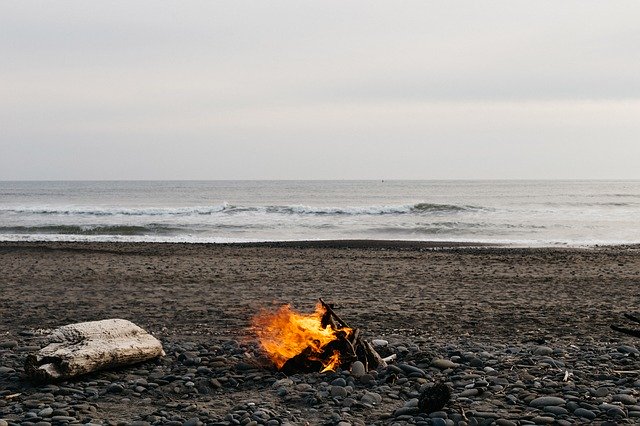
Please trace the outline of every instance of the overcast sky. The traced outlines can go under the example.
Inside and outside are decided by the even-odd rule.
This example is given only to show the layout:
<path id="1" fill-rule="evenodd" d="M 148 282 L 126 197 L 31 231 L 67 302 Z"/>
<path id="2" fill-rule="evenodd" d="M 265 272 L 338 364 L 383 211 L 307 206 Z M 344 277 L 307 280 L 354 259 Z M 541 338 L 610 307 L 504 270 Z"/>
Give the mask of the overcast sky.
<path id="1" fill-rule="evenodd" d="M 640 179 L 640 2 L 634 1 L 313 1 L 55 1 L 0 1 L 0 179 L 452 179 L 603 178 Z"/>

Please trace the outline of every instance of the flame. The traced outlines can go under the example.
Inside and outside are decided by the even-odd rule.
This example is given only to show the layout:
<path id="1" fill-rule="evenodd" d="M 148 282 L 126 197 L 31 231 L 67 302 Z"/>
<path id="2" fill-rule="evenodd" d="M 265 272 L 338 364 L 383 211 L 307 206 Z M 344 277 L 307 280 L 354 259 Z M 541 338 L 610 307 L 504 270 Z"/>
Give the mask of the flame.
<path id="1" fill-rule="evenodd" d="M 261 312 L 253 318 L 252 324 L 262 347 L 279 370 L 288 360 L 310 348 L 311 352 L 309 359 L 320 361 L 324 367 L 323 371 L 334 371 L 340 364 L 340 351 L 334 350 L 331 356 L 325 359 L 321 357 L 327 344 L 337 339 L 336 331 L 330 326 L 322 327 L 322 318 L 325 313 L 325 310 L 319 302 L 312 314 L 302 314 L 293 310 L 290 305 L 285 305 L 274 312 Z M 348 328 L 339 329 L 349 334 L 352 330 Z"/>

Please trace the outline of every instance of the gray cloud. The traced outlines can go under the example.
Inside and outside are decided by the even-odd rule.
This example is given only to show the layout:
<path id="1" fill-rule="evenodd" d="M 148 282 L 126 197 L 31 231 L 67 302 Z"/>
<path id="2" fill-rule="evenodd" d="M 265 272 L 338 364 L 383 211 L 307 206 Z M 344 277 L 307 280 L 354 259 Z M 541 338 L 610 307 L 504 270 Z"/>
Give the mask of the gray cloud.
<path id="1" fill-rule="evenodd" d="M 0 179 L 257 178 L 513 178 L 640 178 L 632 158 L 639 158 L 640 62 L 638 58 L 640 5 L 636 2 L 336 2 L 89 2 L 73 1 L 57 3 L 21 1 L 2 4 L 0 15 Z"/>

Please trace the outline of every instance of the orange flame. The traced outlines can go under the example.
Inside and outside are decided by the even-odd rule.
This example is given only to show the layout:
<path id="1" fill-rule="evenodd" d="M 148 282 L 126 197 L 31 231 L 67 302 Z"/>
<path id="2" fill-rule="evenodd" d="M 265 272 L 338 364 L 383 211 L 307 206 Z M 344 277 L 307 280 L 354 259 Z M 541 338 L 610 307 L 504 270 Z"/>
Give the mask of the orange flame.
<path id="1" fill-rule="evenodd" d="M 294 311 L 289 304 L 283 306 L 275 312 L 262 312 L 254 317 L 252 323 L 261 345 L 279 370 L 288 360 L 301 353 L 309 347 L 312 352 L 310 359 L 320 361 L 324 367 L 323 372 L 335 370 L 340 364 L 340 351 L 334 351 L 332 355 L 326 359 L 321 359 L 324 348 L 327 344 L 337 339 L 336 332 L 330 325 L 323 328 L 321 323 L 325 310 L 319 302 L 313 314 L 302 314 Z M 351 329 L 343 327 L 340 331 L 351 333 Z"/>

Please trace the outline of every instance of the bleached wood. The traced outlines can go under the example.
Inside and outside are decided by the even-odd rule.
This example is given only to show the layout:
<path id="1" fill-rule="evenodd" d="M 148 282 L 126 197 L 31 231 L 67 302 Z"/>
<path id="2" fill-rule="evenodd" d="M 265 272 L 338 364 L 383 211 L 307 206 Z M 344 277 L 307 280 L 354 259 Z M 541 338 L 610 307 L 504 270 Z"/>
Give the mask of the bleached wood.
<path id="1" fill-rule="evenodd" d="M 109 319 L 103 320 L 66 325 L 54 330 L 50 336 L 51 343 L 38 352 L 27 357 L 25 368 L 28 375 L 35 379 L 47 381 L 66 379 L 98 370 L 128 365 L 156 358 L 165 354 L 160 341 L 141 328 L 129 321 L 121 319 Z"/>

